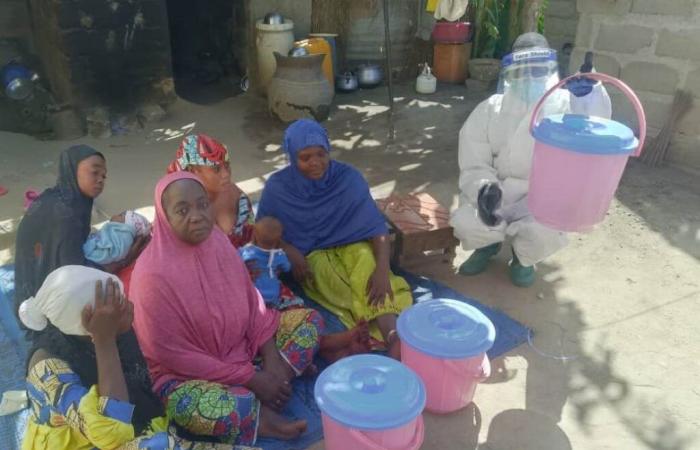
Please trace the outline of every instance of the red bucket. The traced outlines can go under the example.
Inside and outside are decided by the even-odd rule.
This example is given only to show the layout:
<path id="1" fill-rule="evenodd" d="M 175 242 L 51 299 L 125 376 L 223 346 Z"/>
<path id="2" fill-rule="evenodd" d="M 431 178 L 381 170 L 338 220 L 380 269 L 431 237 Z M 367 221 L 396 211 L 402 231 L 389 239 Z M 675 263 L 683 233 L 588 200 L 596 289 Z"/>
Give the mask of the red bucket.
<path id="1" fill-rule="evenodd" d="M 467 42 L 469 37 L 471 26 L 470 22 L 436 22 L 432 32 L 432 38 L 435 43 L 452 44 L 459 44 Z"/>

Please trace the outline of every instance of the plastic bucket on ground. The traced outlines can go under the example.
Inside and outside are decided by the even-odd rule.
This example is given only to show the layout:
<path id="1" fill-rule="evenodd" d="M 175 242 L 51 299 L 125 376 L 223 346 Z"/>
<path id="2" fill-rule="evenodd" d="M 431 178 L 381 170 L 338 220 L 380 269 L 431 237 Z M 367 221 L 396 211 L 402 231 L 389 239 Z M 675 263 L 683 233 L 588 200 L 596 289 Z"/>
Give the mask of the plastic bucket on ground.
<path id="1" fill-rule="evenodd" d="M 325 447 L 329 450 L 418 450 L 423 443 L 424 429 L 422 414 L 426 400 L 424 385 L 416 373 L 396 360 L 378 355 L 356 355 L 338 361 L 323 371 L 316 382 L 314 392 L 316 401 L 322 413 Z"/>
<path id="2" fill-rule="evenodd" d="M 450 299 L 436 299 L 418 303 L 405 311 L 399 316 L 397 329 L 401 342 L 402 361 L 419 375 L 426 387 L 426 410 L 440 414 L 450 413 L 466 406 L 472 401 L 477 385 L 490 376 L 490 364 L 486 353 L 491 347 L 495 339 L 495 328 L 489 319 L 475 308 L 465 303 Z"/>

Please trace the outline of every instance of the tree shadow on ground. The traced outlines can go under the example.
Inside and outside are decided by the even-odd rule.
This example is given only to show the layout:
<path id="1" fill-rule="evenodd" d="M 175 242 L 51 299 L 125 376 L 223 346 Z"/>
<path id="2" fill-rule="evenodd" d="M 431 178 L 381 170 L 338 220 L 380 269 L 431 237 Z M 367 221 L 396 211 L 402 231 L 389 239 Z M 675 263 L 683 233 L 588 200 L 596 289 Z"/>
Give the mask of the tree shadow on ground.
<path id="1" fill-rule="evenodd" d="M 620 203 L 642 219 L 650 229 L 661 234 L 669 243 L 700 261 L 700 190 L 697 175 L 692 175 L 675 168 L 651 168 L 633 160 L 628 166 L 616 196 Z"/>
<path id="2" fill-rule="evenodd" d="M 609 344 L 604 333 L 591 337 L 590 330 L 577 303 L 557 295 L 558 266 L 548 263 L 538 265 L 539 280 L 535 290 L 539 292 L 537 300 L 522 307 L 527 309 L 527 316 L 534 319 L 535 323 L 525 323 L 533 328 L 527 343 L 512 351 L 509 355 L 519 355 L 527 361 L 525 411 L 509 412 L 509 419 L 491 427 L 495 431 L 513 422 L 512 418 L 525 421 L 532 420 L 550 428 L 551 434 L 525 433 L 531 441 L 515 441 L 511 447 L 507 445 L 509 438 L 498 437 L 493 445 L 490 429 L 485 449 L 567 449 L 563 441 L 555 445 L 547 439 L 560 439 L 563 431 L 556 426 L 562 419 L 565 405 L 572 409 L 579 427 L 586 435 L 593 436 L 601 413 L 611 412 L 636 441 L 634 446 L 658 450 L 679 450 L 689 448 L 693 438 L 681 432 L 678 423 L 671 417 L 664 417 L 658 410 L 654 411 L 652 405 L 664 399 L 649 398 L 633 390 L 632 383 L 621 375 L 616 366 L 616 352 Z M 514 376 L 503 359 L 494 361 L 494 374 L 491 383 L 506 382 Z M 533 414 L 540 417 L 533 418 L 526 415 Z"/>
<path id="3" fill-rule="evenodd" d="M 572 446 L 566 434 L 550 417 L 533 411 L 512 409 L 503 411 L 492 419 L 488 430 L 487 441 L 475 448 L 479 450 L 503 450 L 507 449 L 530 450 L 571 450 Z"/>

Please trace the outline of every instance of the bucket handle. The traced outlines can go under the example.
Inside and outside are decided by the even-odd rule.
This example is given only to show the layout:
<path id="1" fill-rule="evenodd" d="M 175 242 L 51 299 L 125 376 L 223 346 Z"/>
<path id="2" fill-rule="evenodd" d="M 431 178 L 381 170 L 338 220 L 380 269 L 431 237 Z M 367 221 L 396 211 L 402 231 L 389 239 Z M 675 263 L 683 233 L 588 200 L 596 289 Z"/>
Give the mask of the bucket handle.
<path id="1" fill-rule="evenodd" d="M 414 436 L 406 448 L 409 450 L 418 450 L 424 438 L 425 429 L 424 428 L 424 423 L 422 415 L 417 416 L 416 429 Z M 350 429 L 350 433 L 362 444 L 362 446 L 368 450 L 388 450 L 385 448 L 380 446 L 375 442 L 370 439 L 362 432 L 356 429 Z"/>
<path id="2" fill-rule="evenodd" d="M 598 72 L 592 72 L 583 74 L 579 72 L 564 79 L 548 90 L 538 102 L 534 108 L 530 122 L 529 129 L 531 134 L 536 125 L 539 113 L 547 97 L 571 80 L 581 76 L 602 82 L 611 84 L 618 88 L 628 99 L 634 107 L 639 125 L 639 130 L 638 147 L 631 155 L 635 157 L 640 156 L 646 137 L 646 116 L 640 101 L 632 89 L 626 84 L 617 78 Z"/>
<path id="3" fill-rule="evenodd" d="M 484 381 L 490 377 L 491 373 L 491 367 L 490 362 L 487 355 L 484 354 L 480 365 L 477 371 L 468 374 L 475 379 L 480 383 Z M 445 365 L 450 369 L 454 371 L 461 372 L 461 368 L 457 368 L 454 363 L 450 360 L 445 360 Z"/>

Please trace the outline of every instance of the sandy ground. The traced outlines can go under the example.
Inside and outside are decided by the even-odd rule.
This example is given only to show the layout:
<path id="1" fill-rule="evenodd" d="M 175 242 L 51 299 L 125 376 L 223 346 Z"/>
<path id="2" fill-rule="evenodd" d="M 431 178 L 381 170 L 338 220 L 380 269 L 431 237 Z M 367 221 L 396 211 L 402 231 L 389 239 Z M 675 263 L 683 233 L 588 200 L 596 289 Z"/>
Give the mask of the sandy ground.
<path id="1" fill-rule="evenodd" d="M 698 178 L 674 169 L 650 169 L 633 162 L 627 171 L 608 219 L 591 234 L 571 236 L 571 245 L 538 267 L 539 280 L 531 289 L 512 288 L 507 277 L 507 250 L 484 275 L 468 279 L 454 274 L 453 265 L 426 260 L 410 262 L 408 269 L 433 277 L 466 294 L 502 310 L 533 329 L 533 340 L 494 362 L 494 375 L 478 389 L 474 404 L 460 413 L 442 417 L 426 415 L 427 431 L 424 449 L 534 450 L 539 449 L 646 449 L 675 450 L 700 448 L 699 330 L 700 302 L 700 184 Z M 356 164 L 366 175 L 376 195 L 384 196 L 393 191 L 428 191 L 452 209 L 457 205 L 457 132 L 467 115 L 480 99 L 478 94 L 468 95 L 464 87 L 443 87 L 435 97 L 417 97 L 407 85 L 396 88 L 395 139 L 390 141 L 385 91 L 378 90 L 337 97 L 337 107 L 328 123 L 337 158 Z M 108 187 L 95 205 L 107 213 L 152 205 L 152 189 L 172 156 L 183 133 L 190 131 L 212 134 L 230 146 L 234 179 L 255 198 L 259 194 L 266 176 L 286 162 L 279 147 L 284 125 L 268 117 L 263 99 L 245 95 L 205 107 L 179 102 L 165 121 L 142 132 L 106 140 L 80 139 L 106 153 L 109 169 Z M 28 187 L 45 188 L 54 181 L 58 151 L 72 143 L 39 141 L 26 136 L 1 133 L 0 138 L 0 183 L 11 191 L 0 199 L 0 263 L 11 259 L 16 221 L 20 216 L 22 192 Z M 469 255 L 459 250 L 454 267 Z"/>

